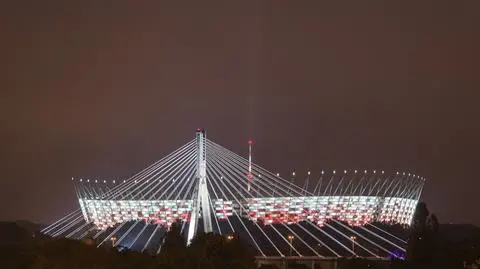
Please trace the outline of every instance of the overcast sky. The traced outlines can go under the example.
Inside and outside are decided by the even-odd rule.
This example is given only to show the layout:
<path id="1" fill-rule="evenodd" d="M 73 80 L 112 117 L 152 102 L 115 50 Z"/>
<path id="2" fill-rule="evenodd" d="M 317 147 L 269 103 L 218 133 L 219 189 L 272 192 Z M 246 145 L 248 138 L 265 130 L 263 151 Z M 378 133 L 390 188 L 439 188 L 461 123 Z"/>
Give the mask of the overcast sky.
<path id="1" fill-rule="evenodd" d="M 309 169 L 318 175 L 322 169 L 384 169 L 389 172 L 406 171 L 427 177 L 423 198 L 442 222 L 472 222 L 480 225 L 479 203 L 480 97 L 480 1 L 373 1 L 369 2 L 349 1 L 333 4 L 316 1 L 222 1 L 189 4 L 185 1 L 100 1 L 52 1 L 0 5 L 0 136 L 2 148 L 0 158 L 0 220 L 26 219 L 48 223 L 78 207 L 70 177 L 110 179 L 129 176 L 193 138 L 196 127 L 206 127 L 209 138 L 242 155 L 247 153 L 246 140 L 251 137 L 255 140 L 254 161 L 269 169 L 284 174 L 295 171 L 300 175 Z"/>

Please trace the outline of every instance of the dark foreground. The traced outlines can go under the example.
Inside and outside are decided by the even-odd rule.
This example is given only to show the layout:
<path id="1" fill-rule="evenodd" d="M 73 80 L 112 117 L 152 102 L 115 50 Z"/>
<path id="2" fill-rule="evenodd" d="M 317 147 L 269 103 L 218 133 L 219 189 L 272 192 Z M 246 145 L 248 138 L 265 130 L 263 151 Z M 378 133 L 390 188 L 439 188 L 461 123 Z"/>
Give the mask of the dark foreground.
<path id="1" fill-rule="evenodd" d="M 117 249 L 107 245 L 98 249 L 95 241 L 87 239 L 80 241 L 47 238 L 14 223 L 0 223 L 0 269 L 14 268 L 23 269 L 63 268 L 92 269 L 127 269 L 131 268 L 140 269 L 160 269 L 164 268 L 175 269 L 191 268 L 220 269 L 229 268 L 233 269 L 262 268 L 336 268 L 340 269 L 373 268 L 411 268 L 415 269 L 430 268 L 443 268 L 447 269 L 470 268 L 474 264 L 480 262 L 480 233 L 478 228 L 470 226 L 441 225 L 436 234 L 425 231 L 410 231 L 408 261 L 385 259 L 368 259 L 348 257 L 340 259 L 321 259 L 317 257 L 292 257 L 288 258 L 274 257 L 255 257 L 256 253 L 246 244 L 236 237 L 227 237 L 211 234 L 201 234 L 195 238 L 190 246 L 186 247 L 183 239 L 175 227 L 167 234 L 162 250 L 159 255 L 154 256 L 149 254 Z M 417 236 L 417 240 L 413 240 L 412 236 Z"/>

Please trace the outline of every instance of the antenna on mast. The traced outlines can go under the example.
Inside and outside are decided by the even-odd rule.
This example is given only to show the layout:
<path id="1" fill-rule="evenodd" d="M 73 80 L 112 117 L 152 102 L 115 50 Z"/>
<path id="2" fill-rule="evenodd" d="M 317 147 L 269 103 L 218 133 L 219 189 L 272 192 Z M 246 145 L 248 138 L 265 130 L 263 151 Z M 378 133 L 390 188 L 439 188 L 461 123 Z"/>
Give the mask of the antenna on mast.
<path id="1" fill-rule="evenodd" d="M 252 151 L 253 141 L 251 140 L 248 141 L 249 149 L 249 161 L 248 166 L 247 183 L 247 190 L 250 191 L 251 185 L 253 182 L 252 165 Z"/>

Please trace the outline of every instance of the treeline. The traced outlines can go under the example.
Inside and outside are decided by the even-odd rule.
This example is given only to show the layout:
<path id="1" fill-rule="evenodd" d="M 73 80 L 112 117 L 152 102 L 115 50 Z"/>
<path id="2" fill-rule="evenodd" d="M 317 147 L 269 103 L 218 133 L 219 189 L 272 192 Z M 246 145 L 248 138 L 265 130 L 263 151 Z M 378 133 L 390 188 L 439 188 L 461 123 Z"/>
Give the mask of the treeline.
<path id="1" fill-rule="evenodd" d="M 125 250 L 119 252 L 114 248 L 97 248 L 95 244 L 61 238 L 35 238 L 22 244 L 11 244 L 0 246 L 0 268 L 5 269 L 103 269 L 157 269 L 218 268 L 245 269 L 256 268 L 253 253 L 249 252 L 250 248 L 244 245 L 242 241 L 237 238 L 211 234 L 200 234 L 192 240 L 188 248 L 180 234 L 179 227 L 175 226 L 167 233 L 160 255 L 154 256 L 146 253 L 142 253 Z"/>
<path id="2" fill-rule="evenodd" d="M 420 202 L 417 206 L 413 219 L 413 222 L 409 230 L 409 235 L 406 261 L 397 262 L 392 268 L 410 268 L 419 269 L 428 268 L 437 269 L 476 268 L 480 268 L 480 231 L 478 228 L 470 229 L 472 227 L 458 226 L 463 230 L 457 231 L 456 235 L 448 235 L 447 231 L 442 231 L 442 227 L 439 223 L 435 214 L 430 213 L 425 203 Z M 444 225 L 444 230 L 447 230 L 448 225 Z"/>
<path id="3" fill-rule="evenodd" d="M 187 247 L 184 239 L 180 234 L 180 227 L 174 225 L 166 236 L 160 254 L 155 256 L 146 253 L 142 253 L 126 250 L 120 251 L 108 246 L 97 248 L 97 244 L 91 240 L 78 241 L 61 238 L 46 238 L 26 230 L 13 223 L 0 223 L 0 269 L 111 269 L 188 269 L 192 268 L 205 269 L 243 269 L 256 268 L 253 249 L 233 235 L 227 237 L 214 234 L 199 234 Z M 476 262 L 480 265 L 480 230 L 475 227 L 439 225 L 436 216 L 430 213 L 424 203 L 419 203 L 410 229 L 404 230 L 399 226 L 385 226 L 381 228 L 396 234 L 409 233 L 406 260 L 393 260 L 388 263 L 379 263 L 359 258 L 354 259 L 348 258 L 340 260 L 337 269 L 366 269 L 379 268 L 402 269 L 439 269 L 474 268 Z M 290 264 L 288 268 L 308 268 L 303 264 Z M 263 268 L 277 268 L 274 266 L 266 266 Z M 457 231 L 450 229 L 456 227 Z"/>

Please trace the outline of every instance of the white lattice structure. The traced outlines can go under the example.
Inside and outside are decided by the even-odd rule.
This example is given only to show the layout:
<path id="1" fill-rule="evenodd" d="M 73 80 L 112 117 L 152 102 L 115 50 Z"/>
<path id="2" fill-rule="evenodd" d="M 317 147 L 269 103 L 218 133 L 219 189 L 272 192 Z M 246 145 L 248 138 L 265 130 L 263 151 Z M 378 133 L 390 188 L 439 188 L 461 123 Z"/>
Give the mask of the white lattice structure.
<path id="1" fill-rule="evenodd" d="M 348 252 L 352 252 L 343 240 L 351 238 L 344 231 L 361 236 L 365 243 L 388 254 L 392 251 L 367 236 L 385 239 L 386 233 L 367 229 L 373 222 L 396 223 L 404 225 L 410 224 L 424 184 L 424 178 L 410 173 L 395 173 L 389 176 L 383 171 L 352 170 L 321 172 L 316 177 L 310 172 L 301 180 L 293 173 L 287 180 L 253 163 L 250 153 L 246 159 L 207 139 L 204 131 L 199 129 L 194 139 L 165 157 L 128 179 L 113 181 L 83 179 L 73 180 L 81 208 L 43 231 L 54 236 L 80 237 L 85 235 L 83 228 L 77 228 L 76 224 L 81 223 L 91 231 L 97 231 L 96 238 L 108 230 L 110 234 L 102 241 L 100 246 L 115 234 L 122 233 L 118 244 L 129 239 L 129 235 L 138 229 L 142 229 L 133 239 L 132 247 L 153 224 L 156 228 L 149 235 L 143 250 L 155 239 L 160 230 L 168 229 L 175 222 L 180 223 L 189 243 L 198 231 L 223 233 L 243 231 L 261 255 L 266 255 L 259 240 L 264 240 L 263 244 L 270 244 L 278 255 L 285 255 L 272 238 L 286 232 L 296 235 L 312 254 L 322 256 L 298 235 L 301 231 L 327 247 L 330 252 L 337 256 L 342 256 L 323 242 L 315 232 L 325 233 L 327 228 L 339 234 L 339 238 L 325 234 L 333 242 Z M 392 235 L 395 239 L 383 240 L 398 249 L 405 249 L 400 245 L 406 242 Z M 363 250 L 369 255 L 378 256 L 366 245 Z M 285 241 L 300 256 L 301 251 L 294 248 L 293 242 Z M 361 229 L 354 230 L 342 223 Z M 254 142 L 249 141 L 249 153 Z M 368 236 L 360 234 L 364 230 L 368 232 Z M 303 180 L 303 186 L 297 184 Z"/>

